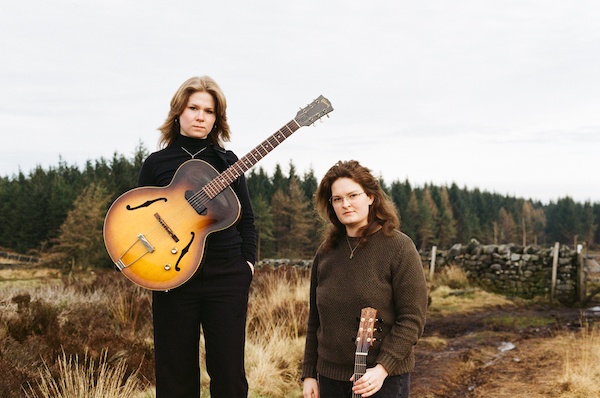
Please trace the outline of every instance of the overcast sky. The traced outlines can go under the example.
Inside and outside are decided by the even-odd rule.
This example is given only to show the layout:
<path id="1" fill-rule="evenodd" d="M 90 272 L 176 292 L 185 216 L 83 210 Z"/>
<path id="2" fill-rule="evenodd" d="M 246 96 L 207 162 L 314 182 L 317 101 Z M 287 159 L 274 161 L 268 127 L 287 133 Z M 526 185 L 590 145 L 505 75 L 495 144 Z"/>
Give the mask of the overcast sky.
<path id="1" fill-rule="evenodd" d="M 150 151 L 157 150 L 158 126 L 165 120 L 172 95 L 182 82 L 194 75 L 210 75 L 221 85 L 228 99 L 228 114 L 233 135 L 226 147 L 243 156 L 293 118 L 299 109 L 321 94 L 330 100 L 335 110 L 315 127 L 303 127 L 257 164 L 270 174 L 279 163 L 287 173 L 291 159 L 300 175 L 312 168 L 318 179 L 337 160 L 357 159 L 388 182 L 408 180 L 413 186 L 456 184 L 461 187 L 548 202 L 569 196 L 578 201 L 600 202 L 600 4 L 597 0 L 543 0 L 313 1 L 218 1 L 31 0 L 4 2 L 0 14 L 0 123 L 3 139 L 0 148 L 0 176 L 14 177 L 19 171 L 27 174 L 37 166 L 57 167 L 59 160 L 78 165 L 117 153 L 130 157 L 140 142 Z"/>

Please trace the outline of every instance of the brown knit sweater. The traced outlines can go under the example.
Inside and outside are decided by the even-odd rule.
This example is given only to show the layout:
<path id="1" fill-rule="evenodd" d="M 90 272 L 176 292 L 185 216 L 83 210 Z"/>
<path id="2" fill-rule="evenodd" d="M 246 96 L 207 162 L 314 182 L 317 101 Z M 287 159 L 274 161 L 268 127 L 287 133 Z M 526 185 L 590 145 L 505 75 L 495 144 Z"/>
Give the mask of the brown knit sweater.
<path id="1" fill-rule="evenodd" d="M 397 230 L 392 237 L 387 237 L 381 230 L 368 237 L 368 242 L 355 250 L 354 257 L 350 259 L 350 249 L 345 239 L 334 249 L 317 251 L 311 270 L 310 309 L 302 375 L 302 379 L 309 377 L 315 378 L 319 374 L 331 379 L 345 381 L 350 379 L 354 371 L 355 346 L 353 339 L 357 333 L 359 316 L 363 307 L 372 307 L 378 310 L 378 317 L 383 321 L 377 324 L 383 331 L 374 333 L 377 340 L 368 352 L 367 367 L 373 367 L 378 363 L 384 366 L 390 375 L 404 374 L 413 370 L 415 362 L 413 347 L 421 336 L 424 328 L 427 306 L 427 288 L 421 260 L 412 239 Z M 350 238 L 350 244 L 354 247 L 359 240 Z"/>

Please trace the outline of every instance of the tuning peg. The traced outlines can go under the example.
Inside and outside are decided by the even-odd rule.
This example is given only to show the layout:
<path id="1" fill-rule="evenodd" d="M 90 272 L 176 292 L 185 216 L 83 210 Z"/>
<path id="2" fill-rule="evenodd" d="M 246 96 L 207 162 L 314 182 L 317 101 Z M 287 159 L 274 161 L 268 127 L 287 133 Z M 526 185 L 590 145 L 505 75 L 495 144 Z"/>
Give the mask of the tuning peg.
<path id="1" fill-rule="evenodd" d="M 383 331 L 382 327 L 378 327 L 374 330 L 376 330 L 376 332 L 382 332 Z"/>
<path id="2" fill-rule="evenodd" d="M 383 321 L 384 323 L 383 318 L 376 318 L 376 322 L 378 322 L 383 323 Z"/>
<path id="3" fill-rule="evenodd" d="M 357 341 L 356 340 L 356 336 L 353 336 L 352 339 L 353 342 Z"/>

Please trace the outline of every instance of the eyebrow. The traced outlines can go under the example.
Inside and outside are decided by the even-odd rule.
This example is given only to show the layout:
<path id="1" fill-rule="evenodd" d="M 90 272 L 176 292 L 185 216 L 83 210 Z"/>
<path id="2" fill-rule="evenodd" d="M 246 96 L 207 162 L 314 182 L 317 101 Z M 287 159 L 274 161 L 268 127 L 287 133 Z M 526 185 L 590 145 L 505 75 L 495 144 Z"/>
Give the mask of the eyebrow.
<path id="1" fill-rule="evenodd" d="M 355 193 L 359 193 L 359 190 L 354 190 L 352 191 L 347 193 L 343 195 L 332 195 L 332 197 L 338 197 L 350 195 Z"/>
<path id="2" fill-rule="evenodd" d="M 188 102 L 187 106 L 189 107 L 191 106 L 208 110 L 213 110 L 216 108 L 212 107 L 204 107 L 199 104 L 198 104 L 194 102 Z"/>

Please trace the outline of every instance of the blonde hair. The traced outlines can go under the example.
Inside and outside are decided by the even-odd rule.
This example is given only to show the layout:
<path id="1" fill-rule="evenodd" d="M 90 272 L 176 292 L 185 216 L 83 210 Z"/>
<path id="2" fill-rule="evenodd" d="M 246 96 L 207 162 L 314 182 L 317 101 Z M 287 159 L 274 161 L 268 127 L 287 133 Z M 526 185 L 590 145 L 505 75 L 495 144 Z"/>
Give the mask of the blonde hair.
<path id="1" fill-rule="evenodd" d="M 166 147 L 172 145 L 180 131 L 178 120 L 179 116 L 184 110 L 188 103 L 190 96 L 197 92 L 205 92 L 209 94 L 213 97 L 215 104 L 216 121 L 214 126 L 208 137 L 211 143 L 222 147 L 224 142 L 230 140 L 230 130 L 227 119 L 226 111 L 227 105 L 225 95 L 217 83 L 211 78 L 207 76 L 189 78 L 183 83 L 176 92 L 171 100 L 169 113 L 165 121 L 158 129 L 161 132 L 160 145 Z"/>

